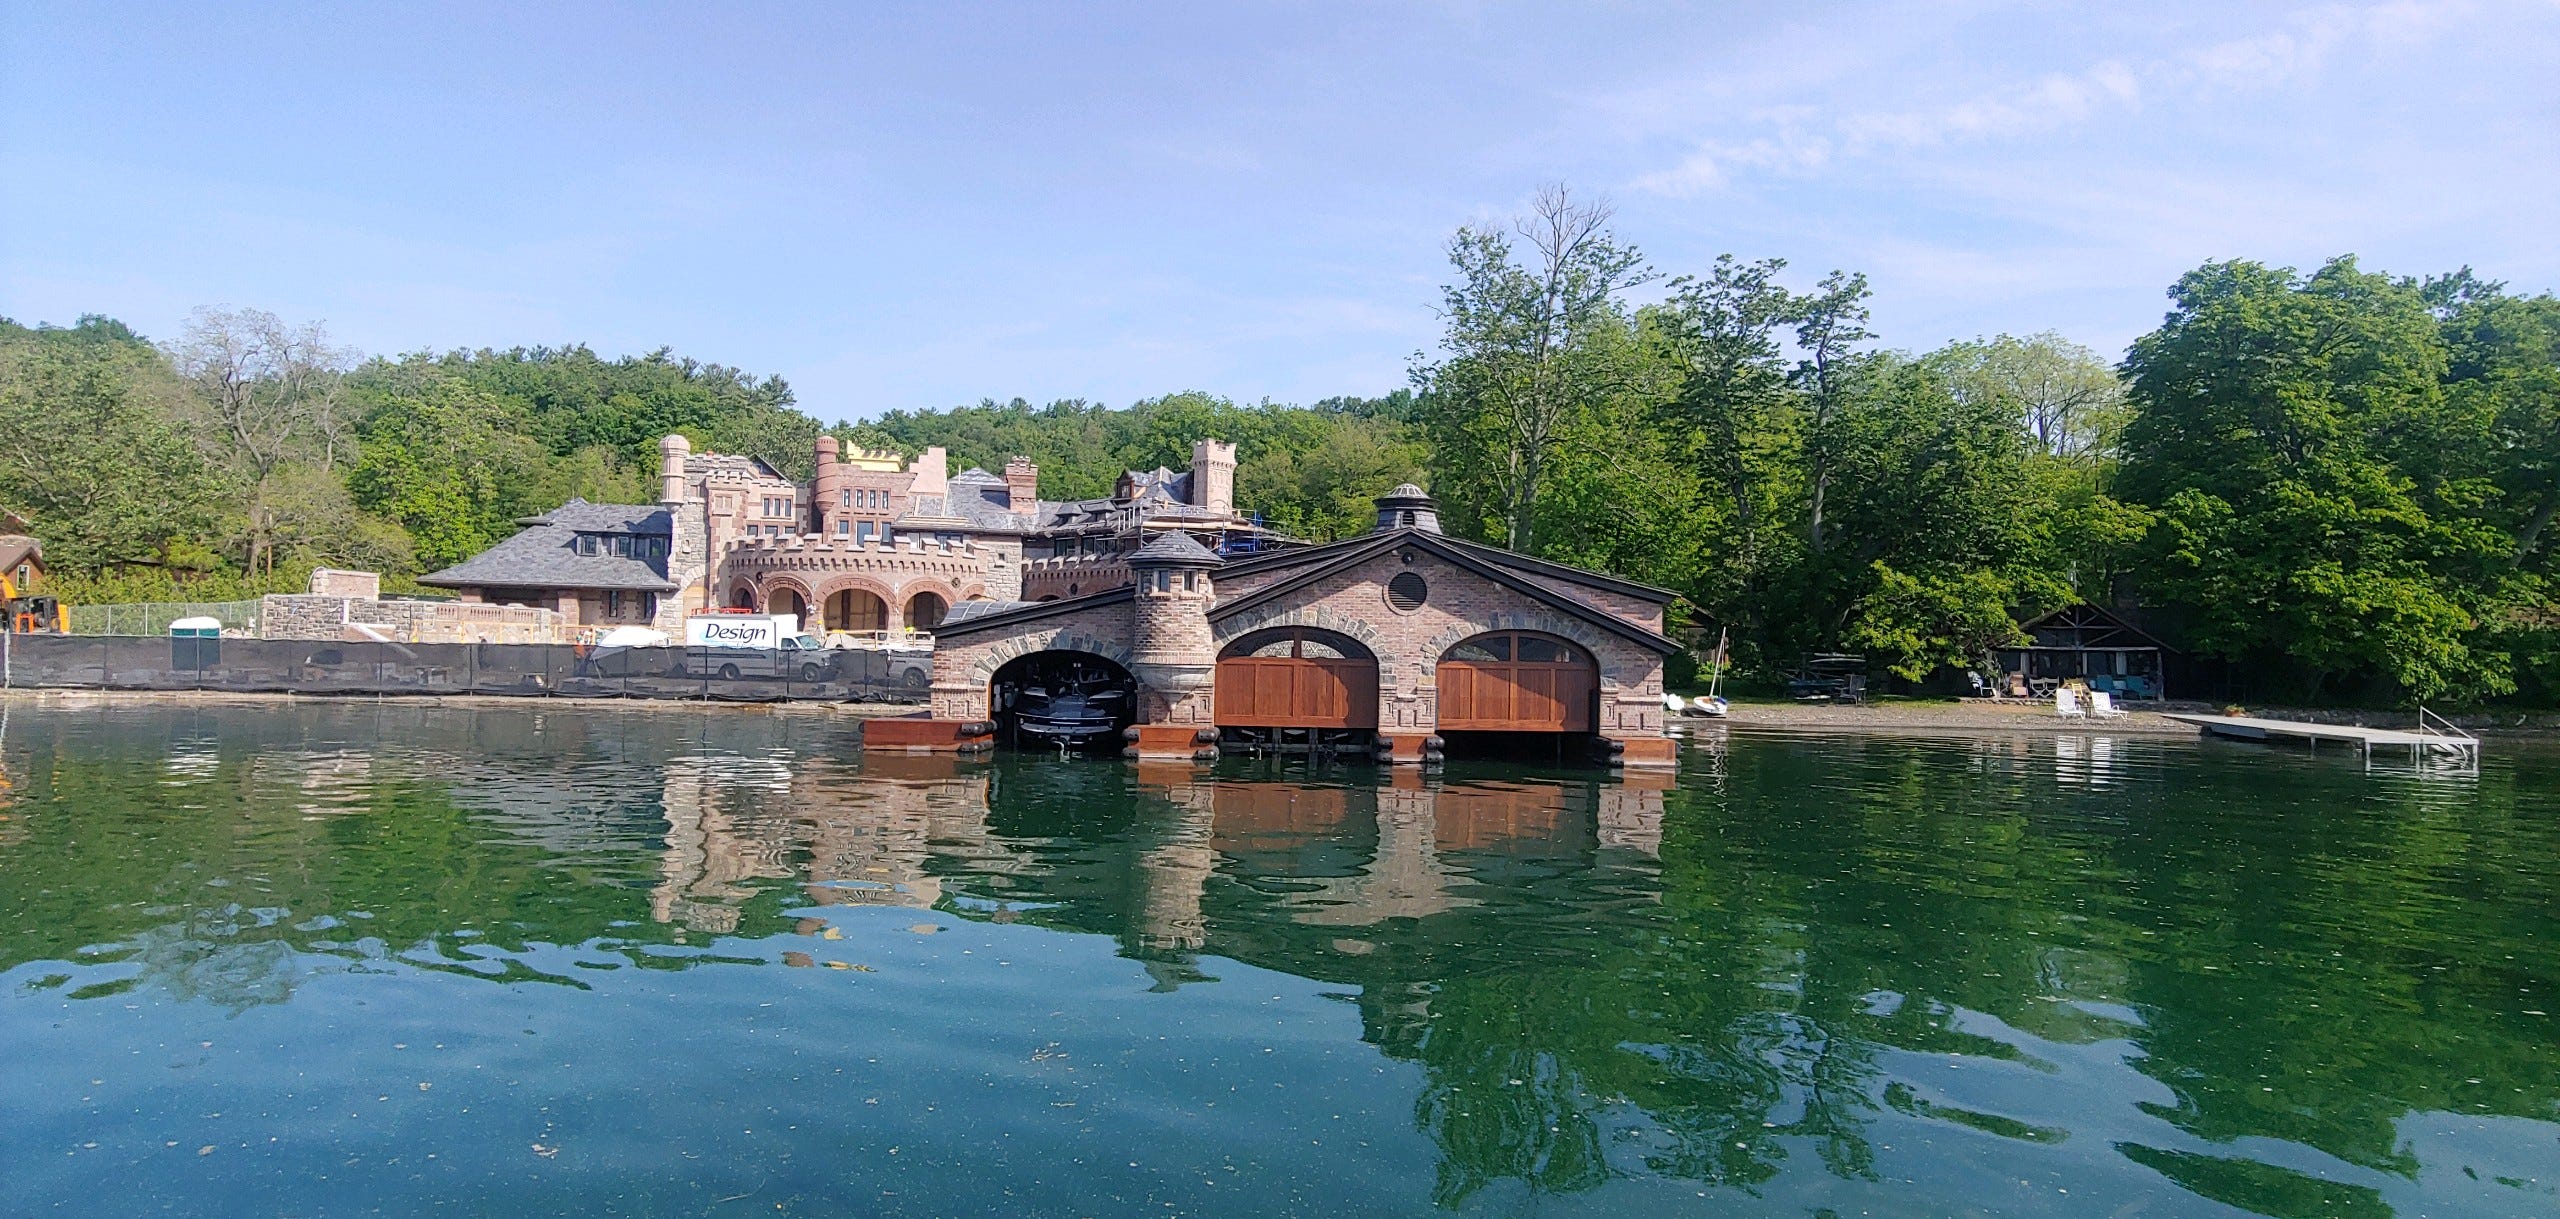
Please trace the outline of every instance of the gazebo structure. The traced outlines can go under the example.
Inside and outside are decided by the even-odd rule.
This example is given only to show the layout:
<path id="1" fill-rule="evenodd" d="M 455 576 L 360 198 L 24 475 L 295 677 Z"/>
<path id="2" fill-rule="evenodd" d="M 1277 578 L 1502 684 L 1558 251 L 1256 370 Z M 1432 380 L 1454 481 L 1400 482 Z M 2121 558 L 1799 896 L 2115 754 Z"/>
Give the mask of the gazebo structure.
<path id="1" fill-rule="evenodd" d="M 2167 659 L 2172 649 L 2104 609 L 2083 603 L 2060 609 L 2021 625 L 2030 643 L 1996 652 L 2004 689 L 2016 678 L 2039 698 L 2064 681 L 2082 678 L 2091 689 L 2108 691 L 2122 697 L 2164 699 Z"/>

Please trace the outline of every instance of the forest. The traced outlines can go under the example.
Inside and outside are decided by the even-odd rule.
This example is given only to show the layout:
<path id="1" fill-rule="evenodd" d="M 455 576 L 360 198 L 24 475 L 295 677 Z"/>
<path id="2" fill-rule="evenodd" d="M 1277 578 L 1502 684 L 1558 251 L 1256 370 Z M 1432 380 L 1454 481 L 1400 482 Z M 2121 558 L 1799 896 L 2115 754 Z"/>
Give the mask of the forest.
<path id="1" fill-rule="evenodd" d="M 76 603 L 225 599 L 300 588 L 315 565 L 379 569 L 394 589 L 483 548 L 566 499 L 652 501 L 657 437 L 681 431 L 701 449 L 750 453 L 806 477 L 815 435 L 906 453 L 946 445 L 956 470 L 1031 455 L 1048 497 L 1102 495 L 1123 468 L 1182 467 L 1197 436 L 1240 444 L 1239 505 L 1281 530 L 1318 542 L 1367 528 L 1370 496 L 1409 479 L 1432 489 L 1453 532 L 1676 589 L 1678 625 L 1708 639 L 1727 632 L 1743 674 L 1769 677 L 1814 651 L 1853 651 L 1912 682 L 1978 664 L 2031 617 L 2078 600 L 2119 607 L 2187 653 L 2224 663 L 2248 696 L 2357 704 L 2560 705 L 2560 582 L 2550 524 L 2560 505 L 2560 297 L 2514 291 L 2468 270 L 2404 278 L 2341 257 L 2308 272 L 2238 260 L 2201 264 L 2169 286 L 2165 318 L 2114 361 L 2055 333 L 1988 337 L 1912 352 L 1872 329 L 1865 277 L 1730 256 L 1670 274 L 1613 231 L 1610 210 L 1551 188 L 1517 221 L 1460 228 L 1450 240 L 1437 348 L 1413 357 L 1407 384 L 1300 406 L 1182 391 L 1123 405 L 1012 399 L 822 425 L 778 378 L 658 352 L 609 358 L 581 345 L 371 356 L 336 345 L 323 327 L 252 310 L 204 310 L 157 343 L 102 315 L 61 326 L 0 321 L 0 508 L 24 516 L 45 545 L 53 591 Z"/>

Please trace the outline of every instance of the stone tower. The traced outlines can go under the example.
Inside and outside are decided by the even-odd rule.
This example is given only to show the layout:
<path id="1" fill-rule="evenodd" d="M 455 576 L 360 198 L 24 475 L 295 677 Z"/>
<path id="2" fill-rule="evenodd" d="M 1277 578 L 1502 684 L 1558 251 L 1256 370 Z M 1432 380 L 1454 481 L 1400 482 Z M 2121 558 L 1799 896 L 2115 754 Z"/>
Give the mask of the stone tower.
<path id="1" fill-rule="evenodd" d="M 1442 532 L 1436 509 L 1436 501 L 1415 484 L 1404 482 L 1374 501 L 1377 509 L 1375 533 L 1405 528 L 1436 534 Z"/>
<path id="2" fill-rule="evenodd" d="M 1218 513 L 1231 513 L 1234 508 L 1234 484 L 1237 465 L 1235 444 L 1209 439 L 1195 440 L 1190 472 L 1193 505 Z"/>
<path id="3" fill-rule="evenodd" d="M 677 590 L 661 596 L 651 626 L 680 636 L 686 615 L 711 604 L 707 588 L 710 564 L 708 525 L 703 501 L 694 497 L 686 462 L 692 447 L 684 436 L 672 433 L 661 440 L 661 507 L 669 514 L 669 551 L 666 561 L 666 575 Z"/>
<path id="4" fill-rule="evenodd" d="M 1163 700 L 1162 708 L 1149 708 L 1170 722 L 1210 722 L 1204 700 L 1191 697 L 1207 691 L 1215 678 L 1216 646 L 1207 615 L 1213 601 L 1212 572 L 1222 564 L 1218 556 L 1183 532 L 1168 532 L 1150 541 L 1129 556 L 1128 563 L 1136 583 L 1133 623 L 1132 672 L 1149 691 Z"/>

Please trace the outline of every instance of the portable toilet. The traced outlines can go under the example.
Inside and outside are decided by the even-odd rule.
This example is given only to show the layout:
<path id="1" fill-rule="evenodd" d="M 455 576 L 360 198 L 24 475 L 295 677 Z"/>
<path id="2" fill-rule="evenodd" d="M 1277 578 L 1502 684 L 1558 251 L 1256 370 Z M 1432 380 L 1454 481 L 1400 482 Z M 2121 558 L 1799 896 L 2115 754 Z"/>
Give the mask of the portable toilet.
<path id="1" fill-rule="evenodd" d="M 170 635 L 174 638 L 219 638 L 222 627 L 218 619 L 208 616 L 197 616 L 177 619 L 170 624 Z"/>

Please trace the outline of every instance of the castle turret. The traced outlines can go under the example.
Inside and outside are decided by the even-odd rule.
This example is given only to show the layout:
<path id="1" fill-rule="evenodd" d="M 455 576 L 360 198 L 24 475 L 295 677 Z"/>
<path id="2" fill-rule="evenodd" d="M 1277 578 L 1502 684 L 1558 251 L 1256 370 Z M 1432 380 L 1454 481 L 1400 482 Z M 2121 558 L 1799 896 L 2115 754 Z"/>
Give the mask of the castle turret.
<path id="1" fill-rule="evenodd" d="M 1377 509 L 1375 531 L 1380 532 L 1408 528 L 1435 534 L 1443 532 L 1436 512 L 1436 501 L 1413 483 L 1403 483 L 1374 501 Z"/>
<path id="2" fill-rule="evenodd" d="M 659 502 L 669 504 L 683 503 L 687 498 L 687 458 L 690 453 L 690 442 L 681 434 L 671 434 L 664 437 L 660 443 L 662 492 Z"/>
<path id="3" fill-rule="evenodd" d="M 1183 532 L 1168 532 L 1146 543 L 1127 558 L 1136 583 L 1131 671 L 1151 689 L 1173 704 L 1209 686 L 1215 676 L 1216 646 L 1207 615 L 1214 598 L 1211 573 L 1222 564 L 1218 556 Z"/>
<path id="4" fill-rule="evenodd" d="M 1211 439 L 1195 440 L 1190 472 L 1191 502 L 1196 506 L 1218 513 L 1232 513 L 1234 509 L 1234 485 L 1236 469 L 1236 445 Z"/>
<path id="5" fill-rule="evenodd" d="M 845 514 L 843 493 L 850 485 L 853 469 L 841 461 L 841 444 L 834 436 L 820 435 L 814 442 L 815 470 L 810 493 L 810 519 L 803 526 L 824 535 L 835 536 L 837 519 Z"/>

